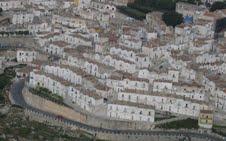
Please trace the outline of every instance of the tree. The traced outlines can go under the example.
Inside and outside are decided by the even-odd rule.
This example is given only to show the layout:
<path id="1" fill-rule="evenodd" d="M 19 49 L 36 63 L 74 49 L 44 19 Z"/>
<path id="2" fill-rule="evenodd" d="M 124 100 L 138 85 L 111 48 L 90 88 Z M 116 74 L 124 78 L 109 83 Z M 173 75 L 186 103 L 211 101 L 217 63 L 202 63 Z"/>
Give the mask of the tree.
<path id="1" fill-rule="evenodd" d="M 171 0 L 158 0 L 157 8 L 160 10 L 167 10 L 172 11 L 170 10 L 175 10 L 175 5 L 176 5 L 175 1 Z"/>
<path id="2" fill-rule="evenodd" d="M 171 26 L 175 27 L 177 25 L 182 23 L 183 22 L 183 18 L 182 14 L 180 14 L 174 11 L 170 12 L 166 12 L 162 15 L 162 19 L 166 24 L 167 26 Z"/>
<path id="3" fill-rule="evenodd" d="M 214 2 L 210 8 L 210 10 L 211 12 L 222 9 L 226 8 L 226 3 L 224 2 L 216 1 L 218 2 Z"/>

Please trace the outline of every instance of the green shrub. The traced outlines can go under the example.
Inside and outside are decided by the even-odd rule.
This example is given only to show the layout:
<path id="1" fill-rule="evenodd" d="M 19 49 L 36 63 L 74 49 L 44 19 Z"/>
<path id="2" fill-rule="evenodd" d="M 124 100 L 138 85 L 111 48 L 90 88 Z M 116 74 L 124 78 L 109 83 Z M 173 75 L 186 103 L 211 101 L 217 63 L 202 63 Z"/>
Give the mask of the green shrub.
<path id="1" fill-rule="evenodd" d="M 166 12 L 162 15 L 162 19 L 166 24 L 167 26 L 171 26 L 175 27 L 177 25 L 181 24 L 183 22 L 183 18 L 182 14 L 180 14 L 176 12 L 172 11 L 174 12 Z"/>

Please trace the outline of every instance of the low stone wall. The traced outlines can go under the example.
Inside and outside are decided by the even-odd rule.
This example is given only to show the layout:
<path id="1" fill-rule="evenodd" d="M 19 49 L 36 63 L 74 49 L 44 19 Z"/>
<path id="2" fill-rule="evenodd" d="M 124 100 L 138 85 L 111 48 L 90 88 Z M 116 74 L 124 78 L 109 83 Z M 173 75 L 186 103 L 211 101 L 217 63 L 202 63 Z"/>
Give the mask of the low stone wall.
<path id="1" fill-rule="evenodd" d="M 85 123 L 86 121 L 86 116 L 75 111 L 74 110 L 64 106 L 60 105 L 57 104 L 48 100 L 42 98 L 36 95 L 31 94 L 27 89 L 23 89 L 23 96 L 27 104 L 31 105 L 31 106 L 44 111 L 57 115 L 68 118 L 69 119 Z"/>

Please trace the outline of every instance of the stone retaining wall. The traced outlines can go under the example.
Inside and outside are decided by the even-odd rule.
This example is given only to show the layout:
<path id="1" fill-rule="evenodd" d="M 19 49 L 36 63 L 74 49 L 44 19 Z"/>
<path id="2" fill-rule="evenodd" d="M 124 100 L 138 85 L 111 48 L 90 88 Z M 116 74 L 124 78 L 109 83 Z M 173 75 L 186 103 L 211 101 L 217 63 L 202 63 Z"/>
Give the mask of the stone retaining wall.
<path id="1" fill-rule="evenodd" d="M 42 98 L 36 95 L 31 94 L 27 89 L 24 89 L 23 92 L 23 96 L 27 104 L 31 105 L 31 106 L 47 112 L 52 113 L 56 115 L 57 115 L 68 118 L 69 119 L 85 123 L 86 121 L 86 116 L 75 111 L 74 110 L 64 106 L 60 105 L 57 104 L 48 100 Z"/>
<path id="2" fill-rule="evenodd" d="M 116 132 L 113 130 L 108 131 L 99 129 L 94 127 L 84 126 L 84 125 L 67 122 L 54 117 L 55 116 L 49 116 L 45 114 L 35 111 L 27 109 L 25 109 L 25 113 L 26 117 L 29 117 L 29 120 L 33 120 L 44 123 L 49 125 L 58 126 L 59 126 L 76 131 L 78 129 L 89 133 L 99 139 L 106 140 L 123 141 L 127 140 L 132 141 L 148 141 L 146 140 L 155 141 L 177 141 L 185 139 L 187 139 L 183 141 L 223 141 L 224 139 L 220 137 L 216 140 L 217 135 L 214 137 L 214 135 L 209 135 L 211 134 L 207 135 L 212 137 L 208 138 L 205 134 L 200 137 L 199 138 L 196 134 L 195 135 L 196 131 L 186 131 L 188 132 L 182 131 L 178 133 L 175 133 L 175 131 L 168 132 L 166 135 L 163 130 L 159 130 L 157 135 L 155 131 L 150 131 L 145 134 L 141 134 L 139 131 L 135 132 Z M 194 133 L 194 136 L 187 136 L 186 133 Z M 215 138 L 214 140 L 210 139 L 213 137 Z"/>
<path id="3" fill-rule="evenodd" d="M 25 87 L 23 90 L 23 95 L 26 102 L 27 103 L 33 107 L 37 108 L 44 111 L 68 118 L 69 119 L 77 121 L 88 124 L 93 126 L 111 129 L 139 129 L 148 130 L 152 128 L 153 128 L 153 125 L 151 123 L 143 122 L 122 121 L 116 120 L 111 120 L 98 117 L 94 116 L 96 115 L 82 113 L 69 108 L 64 106 L 62 106 L 33 94 L 29 92 Z"/>

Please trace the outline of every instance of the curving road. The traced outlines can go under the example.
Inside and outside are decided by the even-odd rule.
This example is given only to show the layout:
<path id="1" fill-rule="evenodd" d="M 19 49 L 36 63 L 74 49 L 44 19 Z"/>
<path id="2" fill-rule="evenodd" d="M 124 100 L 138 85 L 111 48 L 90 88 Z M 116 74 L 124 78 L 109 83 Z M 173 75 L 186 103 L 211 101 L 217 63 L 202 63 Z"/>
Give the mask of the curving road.
<path id="1" fill-rule="evenodd" d="M 136 135 L 140 135 L 151 136 L 155 135 L 164 136 L 178 136 L 195 137 L 205 139 L 208 141 L 224 141 L 224 139 L 208 134 L 195 132 L 187 131 L 170 131 L 164 130 L 160 131 L 150 130 L 152 131 L 144 130 L 125 130 L 113 129 L 109 129 L 91 126 L 86 124 L 71 120 L 66 118 L 62 118 L 61 120 L 66 123 L 72 124 L 73 125 L 79 128 L 90 131 L 96 133 L 100 132 L 104 133 L 115 134 Z M 24 86 L 24 81 L 22 80 L 17 80 L 19 81 L 15 81 L 11 86 L 10 90 L 12 98 L 14 101 L 15 105 L 17 105 L 37 113 L 53 118 L 58 118 L 58 116 L 54 114 L 43 111 L 31 106 L 26 103 L 22 95 L 22 90 Z"/>

